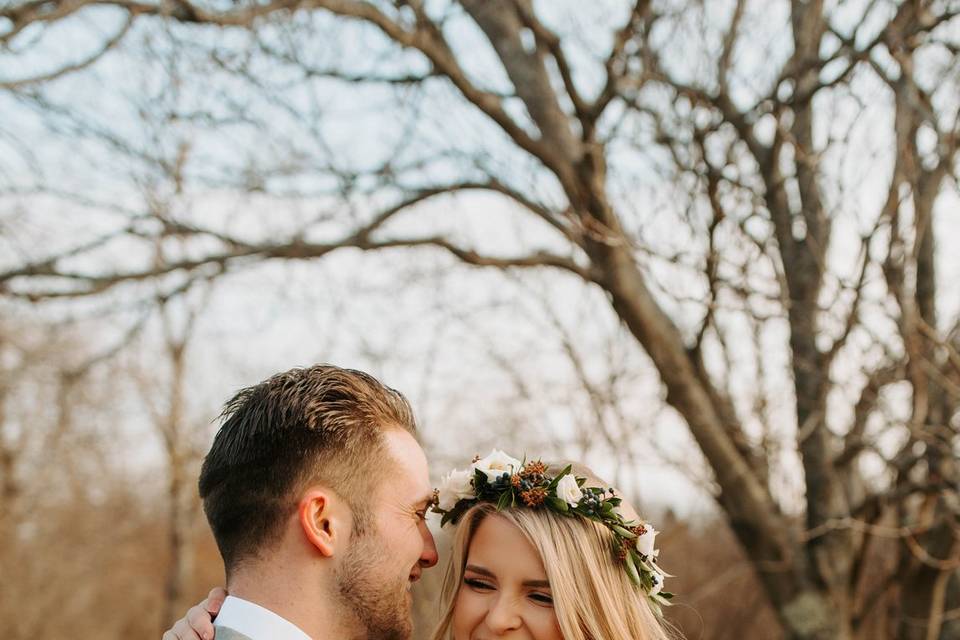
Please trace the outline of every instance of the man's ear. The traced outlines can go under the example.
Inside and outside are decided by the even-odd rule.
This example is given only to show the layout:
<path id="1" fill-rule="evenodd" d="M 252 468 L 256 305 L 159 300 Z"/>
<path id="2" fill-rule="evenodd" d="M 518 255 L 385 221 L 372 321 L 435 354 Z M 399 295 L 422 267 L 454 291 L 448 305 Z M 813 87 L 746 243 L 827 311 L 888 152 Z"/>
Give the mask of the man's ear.
<path id="1" fill-rule="evenodd" d="M 298 504 L 298 516 L 301 527 L 308 542 L 312 545 L 325 557 L 332 557 L 339 550 L 344 548 L 350 538 L 351 516 L 346 504 L 333 492 L 321 487 L 314 487 L 309 489 L 302 495 Z"/>

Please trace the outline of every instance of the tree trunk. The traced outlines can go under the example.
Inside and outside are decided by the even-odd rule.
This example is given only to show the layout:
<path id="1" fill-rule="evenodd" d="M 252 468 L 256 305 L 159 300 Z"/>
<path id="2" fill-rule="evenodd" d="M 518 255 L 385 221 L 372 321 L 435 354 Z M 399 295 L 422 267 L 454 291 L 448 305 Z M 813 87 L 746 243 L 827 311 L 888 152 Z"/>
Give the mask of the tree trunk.
<path id="1" fill-rule="evenodd" d="M 960 515 L 943 494 L 926 497 L 918 509 L 908 511 L 912 520 L 904 525 L 932 523 L 930 530 L 904 541 L 903 553 L 910 559 L 909 568 L 902 581 L 901 613 L 897 633 L 898 640 L 938 640 L 957 630 L 950 617 L 945 617 L 947 597 L 960 557 Z M 917 368 L 932 364 L 943 370 L 948 370 L 942 350 L 926 337 L 920 325 L 935 329 L 938 324 L 936 309 L 936 238 L 934 232 L 933 206 L 941 187 L 944 166 L 923 170 L 915 135 L 925 116 L 916 109 L 917 90 L 902 78 L 897 85 L 897 102 L 898 152 L 905 159 L 903 177 L 910 186 L 914 207 L 916 238 L 912 258 L 916 266 L 913 313 L 904 313 L 904 332 L 911 332 L 915 341 L 908 351 Z M 922 471 L 927 482 L 935 485 L 957 486 L 959 474 L 952 444 L 950 422 L 955 413 L 957 399 L 935 378 L 922 372 L 911 377 L 914 399 L 914 423 L 925 435 L 924 467 Z"/>
<path id="2" fill-rule="evenodd" d="M 175 339 L 168 334 L 168 351 L 170 358 L 171 374 L 167 412 L 161 427 L 166 449 L 170 477 L 168 487 L 168 540 L 170 560 L 165 581 L 163 611 L 160 623 L 165 630 L 170 622 L 178 618 L 186 606 L 185 599 L 186 591 L 193 572 L 194 559 L 192 535 L 195 498 L 190 469 L 183 429 L 186 339 Z"/>
<path id="3" fill-rule="evenodd" d="M 728 432 L 738 425 L 724 425 L 697 375 L 678 331 L 653 298 L 628 251 L 622 247 L 599 243 L 592 248 L 595 261 L 605 275 L 604 288 L 612 295 L 612 303 L 619 315 L 656 364 L 667 390 L 667 400 L 686 420 L 703 453 L 715 471 L 720 490 L 718 501 L 724 510 L 740 543 L 751 552 L 751 557 L 789 640 L 834 640 L 850 638 L 849 625 L 825 588 L 816 586 L 812 580 L 804 552 L 770 495 L 733 444 Z"/>
<path id="4" fill-rule="evenodd" d="M 943 566 L 934 566 L 945 558 L 955 557 L 960 541 L 952 529 L 958 525 L 945 522 L 935 528 L 926 536 L 921 537 L 917 542 L 932 557 L 929 562 L 917 562 L 909 574 L 905 577 L 902 589 L 901 614 L 896 636 L 898 640 L 944 640 L 957 631 L 957 624 L 947 625 L 944 619 L 948 589 L 951 580 L 956 578 L 956 567 L 952 571 Z M 957 616 L 957 609 L 952 615 Z"/>
<path id="5" fill-rule="evenodd" d="M 951 574 L 947 582 L 946 593 L 944 600 L 944 609 L 945 615 L 938 640 L 960 640 L 960 569 L 955 569 Z"/>
<path id="6" fill-rule="evenodd" d="M 164 600 L 162 609 L 161 626 L 165 630 L 173 620 L 178 619 L 186 607 L 185 598 L 187 588 L 192 577 L 194 566 L 194 557 L 192 545 L 193 511 L 191 504 L 193 497 L 193 485 L 188 479 L 185 466 L 182 462 L 172 462 L 170 482 L 168 486 L 169 514 L 168 527 L 168 542 L 171 561 L 168 566 L 164 589 Z"/>
<path id="7" fill-rule="evenodd" d="M 16 450 L 8 444 L 4 436 L 6 388 L 0 380 L 0 545 L 6 546 L 9 542 L 12 531 L 12 523 L 15 510 L 15 504 L 20 492 L 19 482 L 16 476 L 17 468 Z"/>

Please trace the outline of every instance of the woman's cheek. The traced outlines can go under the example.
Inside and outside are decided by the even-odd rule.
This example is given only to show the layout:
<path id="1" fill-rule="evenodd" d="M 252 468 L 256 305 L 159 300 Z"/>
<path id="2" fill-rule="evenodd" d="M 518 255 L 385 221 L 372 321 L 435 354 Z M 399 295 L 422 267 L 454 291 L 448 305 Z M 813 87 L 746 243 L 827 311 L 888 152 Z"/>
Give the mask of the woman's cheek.
<path id="1" fill-rule="evenodd" d="M 527 611 L 526 619 L 534 640 L 563 640 L 559 625 L 554 609 L 534 606 Z"/>
<path id="2" fill-rule="evenodd" d="M 462 587 L 458 591 L 453 614 L 452 625 L 454 640 L 469 640 L 472 630 L 476 627 L 479 622 L 476 618 L 480 616 L 476 594 L 472 593 L 469 589 Z"/>

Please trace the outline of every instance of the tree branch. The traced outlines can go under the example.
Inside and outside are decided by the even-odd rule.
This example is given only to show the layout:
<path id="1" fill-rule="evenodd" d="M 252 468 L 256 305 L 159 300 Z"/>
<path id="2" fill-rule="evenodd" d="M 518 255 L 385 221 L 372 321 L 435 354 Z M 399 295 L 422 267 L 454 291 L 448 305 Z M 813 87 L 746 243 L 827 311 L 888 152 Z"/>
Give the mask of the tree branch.
<path id="1" fill-rule="evenodd" d="M 572 69 L 562 48 L 562 44 L 559 36 L 548 28 L 537 18 L 530 0 L 514 0 L 518 14 L 525 26 L 532 31 L 537 41 L 549 51 L 556 64 L 564 85 L 565 90 L 573 105 L 575 113 L 582 123 L 589 121 L 589 109 L 588 105 L 579 92 L 574 82 Z"/>
<path id="2" fill-rule="evenodd" d="M 100 49 L 81 61 L 67 65 L 56 70 L 38 75 L 14 80 L 0 81 L 0 89 L 15 90 L 31 85 L 51 81 L 67 74 L 81 70 L 92 65 L 118 44 L 129 31 L 135 20 L 135 16 L 131 14 L 115 35 L 108 39 Z"/>
<path id="3" fill-rule="evenodd" d="M 625 24 L 615 33 L 611 50 L 605 62 L 606 81 L 599 94 L 589 109 L 589 119 L 592 123 L 597 121 L 611 101 L 619 94 L 620 82 L 626 71 L 625 63 L 623 58 L 627 43 L 631 41 L 637 32 L 642 19 L 648 16 L 651 2 L 647 0 L 636 0 Z M 647 29 L 654 19 L 647 19 Z"/>
<path id="4" fill-rule="evenodd" d="M 576 191 L 575 179 L 572 173 L 572 163 L 579 161 L 581 154 L 580 146 L 574 137 L 567 117 L 561 109 L 549 79 L 543 51 L 526 52 L 520 34 L 523 25 L 513 5 L 514 0 L 463 0 L 462 5 L 484 33 L 492 46 L 532 119 L 541 132 L 540 150 L 535 155 L 555 173 L 567 192 Z"/>
<path id="5" fill-rule="evenodd" d="M 484 182 L 465 182 L 423 189 L 412 193 L 400 202 L 383 210 L 366 223 L 336 241 L 328 243 L 308 243 L 296 238 L 269 244 L 252 243 L 213 230 L 201 228 L 166 218 L 159 219 L 162 226 L 159 238 L 165 235 L 208 236 L 221 242 L 228 250 L 198 258 L 169 261 L 147 269 L 105 274 L 64 271 L 56 267 L 60 261 L 90 251 L 118 238 L 124 233 L 148 239 L 157 238 L 137 232 L 132 225 L 119 234 L 111 234 L 49 258 L 0 273 L 0 290 L 14 296 L 37 300 L 45 298 L 80 297 L 99 294 L 121 283 L 146 280 L 179 271 L 191 272 L 210 264 L 224 270 L 230 263 L 252 258 L 273 259 L 298 259 L 319 258 L 339 248 L 352 247 L 368 250 L 405 246 L 434 246 L 444 249 L 462 261 L 480 266 L 509 267 L 553 266 L 575 273 L 587 281 L 595 281 L 595 274 L 568 258 L 544 252 L 512 258 L 492 258 L 461 248 L 442 238 L 422 238 L 373 240 L 371 236 L 397 215 L 433 197 L 468 190 L 490 190 L 510 197 L 566 235 L 574 233 L 567 229 L 545 208 L 496 180 L 492 179 Z M 23 277 L 50 278 L 71 282 L 81 288 L 65 291 L 38 291 L 18 292 L 10 286 L 13 281 Z"/>

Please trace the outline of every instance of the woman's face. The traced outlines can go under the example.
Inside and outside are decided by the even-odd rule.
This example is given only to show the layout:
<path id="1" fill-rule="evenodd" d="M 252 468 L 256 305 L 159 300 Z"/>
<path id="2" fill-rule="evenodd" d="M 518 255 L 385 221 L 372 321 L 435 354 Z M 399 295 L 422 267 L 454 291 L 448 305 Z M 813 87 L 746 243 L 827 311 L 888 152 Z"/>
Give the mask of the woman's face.
<path id="1" fill-rule="evenodd" d="M 476 531 L 469 547 L 463 581 L 459 588 L 452 620 L 454 640 L 490 640 L 496 638 L 515 640 L 563 640 L 554 610 L 551 591 L 540 556 L 518 528 L 501 517 L 490 515 L 484 519 Z"/>

